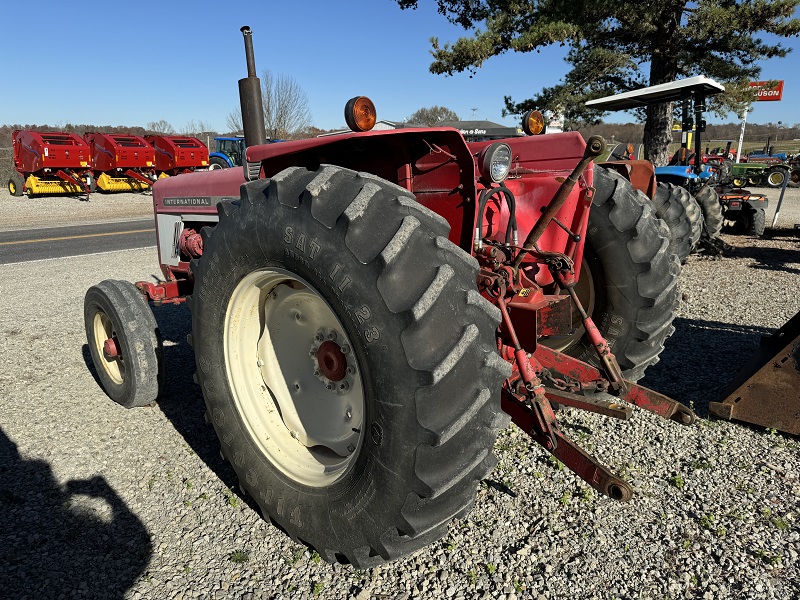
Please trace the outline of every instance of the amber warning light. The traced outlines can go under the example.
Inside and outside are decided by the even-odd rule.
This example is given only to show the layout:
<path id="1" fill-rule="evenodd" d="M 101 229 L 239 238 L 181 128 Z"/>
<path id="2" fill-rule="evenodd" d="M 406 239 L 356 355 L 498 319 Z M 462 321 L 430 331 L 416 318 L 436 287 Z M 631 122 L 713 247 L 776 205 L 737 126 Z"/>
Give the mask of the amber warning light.
<path id="1" fill-rule="evenodd" d="M 523 131 L 528 135 L 537 135 L 543 133 L 545 129 L 544 118 L 541 112 L 537 110 L 530 110 L 523 116 L 522 125 Z"/>
<path id="2" fill-rule="evenodd" d="M 376 123 L 376 110 L 372 101 L 365 96 L 360 96 L 352 98 L 348 101 L 345 107 L 345 119 L 348 126 L 352 131 L 361 132 L 372 130 Z"/>

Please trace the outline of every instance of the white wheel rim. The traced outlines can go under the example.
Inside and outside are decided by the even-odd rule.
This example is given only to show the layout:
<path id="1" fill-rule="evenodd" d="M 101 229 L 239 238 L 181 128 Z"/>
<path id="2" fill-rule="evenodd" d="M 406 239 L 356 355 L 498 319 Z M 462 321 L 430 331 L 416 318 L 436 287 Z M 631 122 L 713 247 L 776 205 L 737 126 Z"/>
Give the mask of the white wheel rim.
<path id="1" fill-rule="evenodd" d="M 274 466 L 297 482 L 314 487 L 327 486 L 344 477 L 355 461 L 363 439 L 364 421 L 364 396 L 362 379 L 352 350 L 353 346 L 331 307 L 308 282 L 281 268 L 251 272 L 237 286 L 230 298 L 225 319 L 224 354 L 229 384 L 238 413 L 255 446 Z M 318 357 L 322 344 L 335 341 L 347 370 L 328 379 Z"/>
<path id="2" fill-rule="evenodd" d="M 125 372 L 125 366 L 123 358 L 120 354 L 112 358 L 107 357 L 104 352 L 105 340 L 116 338 L 117 334 L 113 327 L 111 319 L 102 310 L 95 313 L 93 321 L 94 341 L 96 350 L 101 359 L 101 363 L 102 367 L 110 378 L 115 384 L 120 385 L 124 382 Z"/>

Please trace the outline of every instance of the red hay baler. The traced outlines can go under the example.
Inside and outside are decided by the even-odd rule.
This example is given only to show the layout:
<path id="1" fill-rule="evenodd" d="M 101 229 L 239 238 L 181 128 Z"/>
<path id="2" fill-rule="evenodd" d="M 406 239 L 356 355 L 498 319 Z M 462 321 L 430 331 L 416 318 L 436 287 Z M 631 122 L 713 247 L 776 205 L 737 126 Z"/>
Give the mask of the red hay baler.
<path id="1" fill-rule="evenodd" d="M 247 151 L 244 166 L 159 180 L 153 191 L 162 282 L 104 281 L 88 289 L 83 306 L 89 349 L 105 393 L 125 407 L 148 405 L 158 399 L 164 370 L 157 324 L 149 305 L 189 303 L 197 380 L 222 451 L 263 513 L 296 540 L 315 548 L 324 559 L 367 567 L 408 554 L 444 535 L 451 520 L 466 515 L 474 501 L 477 485 L 494 467 L 493 443 L 499 430 L 511 420 L 601 494 L 622 502 L 632 497 L 631 486 L 565 436 L 553 405 L 567 405 L 621 419 L 632 417 L 633 404 L 687 426 L 696 420 L 690 409 L 634 382 L 657 358 L 670 334 L 678 300 L 679 260 L 667 252 L 669 232 L 650 207 L 650 201 L 619 172 L 592 163 L 605 147 L 602 138 L 583 139 L 574 132 L 469 144 L 455 128 L 372 131 L 376 109 L 366 97 L 353 97 L 344 110 L 351 134 L 266 145 L 260 95 L 249 28 L 243 28 L 249 76 L 239 82 Z M 542 130 L 541 114 L 533 112 L 522 121 L 527 134 Z"/>
<path id="2" fill-rule="evenodd" d="M 159 178 L 192 172 L 201 169 L 207 169 L 209 164 L 209 151 L 206 145 L 196 137 L 186 136 L 158 135 L 149 135 L 144 138 L 155 149 L 155 164 L 156 172 Z"/>
<path id="3" fill-rule="evenodd" d="M 62 132 L 42 132 L 30 130 L 15 130 L 12 135 L 12 143 L 14 166 L 15 171 L 11 175 L 8 182 L 8 190 L 14 196 L 21 196 L 24 192 L 30 197 L 40 194 L 89 193 L 89 183 L 91 179 L 91 152 L 87 143 L 78 134 Z"/>
<path id="4" fill-rule="evenodd" d="M 126 191 L 142 191 L 150 189 L 156 178 L 155 148 L 142 137 L 131 134 L 89 132 L 83 135 L 91 150 L 93 178 L 90 190 L 94 191 L 95 187 L 107 192 Z"/>

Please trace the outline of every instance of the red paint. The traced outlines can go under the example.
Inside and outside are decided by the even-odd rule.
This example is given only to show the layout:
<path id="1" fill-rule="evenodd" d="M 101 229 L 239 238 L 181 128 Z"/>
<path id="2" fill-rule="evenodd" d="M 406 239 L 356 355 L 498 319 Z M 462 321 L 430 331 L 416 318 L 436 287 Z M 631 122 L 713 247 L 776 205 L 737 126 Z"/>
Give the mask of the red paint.
<path id="1" fill-rule="evenodd" d="M 319 369 L 324 376 L 328 379 L 335 382 L 341 381 L 346 375 L 347 362 L 346 357 L 337 343 L 329 340 L 322 343 L 318 349 L 316 355 Z"/>
<path id="2" fill-rule="evenodd" d="M 756 101 L 781 101 L 784 87 L 784 80 L 779 80 L 773 85 L 769 85 L 770 82 L 764 81 L 749 82 L 749 87 L 758 89 Z"/>

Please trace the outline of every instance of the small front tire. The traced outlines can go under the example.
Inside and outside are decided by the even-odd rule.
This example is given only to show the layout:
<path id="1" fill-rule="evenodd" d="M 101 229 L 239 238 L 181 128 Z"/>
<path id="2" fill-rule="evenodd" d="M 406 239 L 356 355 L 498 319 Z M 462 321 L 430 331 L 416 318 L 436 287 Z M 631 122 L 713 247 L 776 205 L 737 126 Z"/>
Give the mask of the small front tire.
<path id="1" fill-rule="evenodd" d="M 89 350 L 99 379 L 107 395 L 113 400 L 126 408 L 150 405 L 158 398 L 163 378 L 162 350 L 156 321 L 148 304 L 137 287 L 128 281 L 105 280 L 88 289 L 84 302 L 84 320 Z"/>

